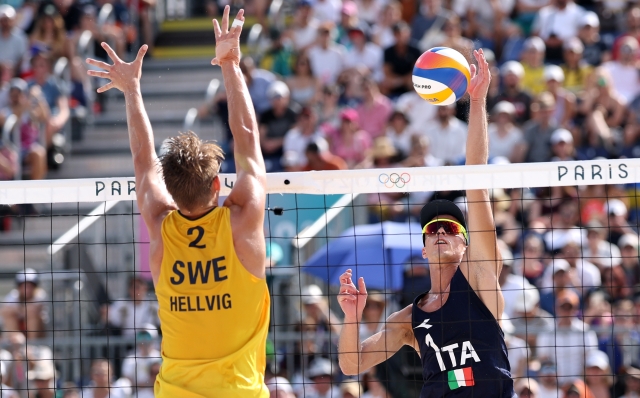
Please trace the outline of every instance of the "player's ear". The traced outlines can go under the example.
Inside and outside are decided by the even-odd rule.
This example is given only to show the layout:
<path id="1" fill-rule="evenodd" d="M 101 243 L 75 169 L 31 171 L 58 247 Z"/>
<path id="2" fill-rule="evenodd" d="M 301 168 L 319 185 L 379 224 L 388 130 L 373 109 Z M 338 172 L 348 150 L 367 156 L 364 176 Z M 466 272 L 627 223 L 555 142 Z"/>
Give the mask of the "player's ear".
<path id="1" fill-rule="evenodd" d="M 220 187 L 221 188 L 219 176 L 215 176 L 212 182 L 212 188 L 213 192 L 217 192 L 220 191 Z"/>
<path id="2" fill-rule="evenodd" d="M 427 252 L 426 247 L 423 247 L 422 250 L 422 258 L 425 259 L 427 258 Z"/>

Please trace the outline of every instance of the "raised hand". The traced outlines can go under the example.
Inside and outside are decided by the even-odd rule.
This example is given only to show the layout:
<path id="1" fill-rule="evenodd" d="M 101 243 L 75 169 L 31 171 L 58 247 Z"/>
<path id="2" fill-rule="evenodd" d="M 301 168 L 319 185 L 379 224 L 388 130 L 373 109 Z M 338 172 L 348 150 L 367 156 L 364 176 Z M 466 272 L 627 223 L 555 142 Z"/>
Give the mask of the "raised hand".
<path id="1" fill-rule="evenodd" d="M 229 30 L 229 19 L 230 7 L 228 4 L 224 9 L 222 21 L 222 26 L 221 27 L 216 19 L 213 20 L 214 31 L 216 43 L 216 56 L 211 62 L 212 65 L 221 65 L 225 62 L 233 62 L 238 64 L 240 60 L 240 47 L 239 42 L 242 26 L 233 26 Z M 240 9 L 236 17 L 236 20 L 244 22 L 244 10 Z"/>
<path id="2" fill-rule="evenodd" d="M 102 41 L 101 45 L 110 57 L 114 64 L 110 65 L 104 62 L 93 59 L 87 59 L 86 62 L 91 65 L 104 69 L 106 71 L 97 71 L 91 70 L 87 71 L 88 75 L 103 78 L 110 79 L 109 83 L 97 89 L 98 94 L 104 92 L 112 88 L 116 88 L 123 92 L 127 92 L 133 90 L 138 89 L 141 75 L 141 70 L 143 58 L 147 51 L 148 45 L 143 45 L 139 50 L 135 60 L 131 63 L 127 63 L 120 59 L 112 48 L 106 43 Z"/>
<path id="3" fill-rule="evenodd" d="M 358 290 L 352 280 L 352 270 L 349 269 L 340 276 L 340 291 L 337 299 L 345 315 L 345 320 L 355 320 L 359 322 L 362 317 L 362 313 L 366 303 L 367 295 L 366 285 L 362 276 L 358 281 Z"/>
<path id="4" fill-rule="evenodd" d="M 483 100 L 486 98 L 491 79 L 488 62 L 486 60 L 482 49 L 478 50 L 474 50 L 474 56 L 478 62 L 477 66 L 473 64 L 470 67 L 471 79 L 468 91 L 470 96 L 471 100 Z"/>

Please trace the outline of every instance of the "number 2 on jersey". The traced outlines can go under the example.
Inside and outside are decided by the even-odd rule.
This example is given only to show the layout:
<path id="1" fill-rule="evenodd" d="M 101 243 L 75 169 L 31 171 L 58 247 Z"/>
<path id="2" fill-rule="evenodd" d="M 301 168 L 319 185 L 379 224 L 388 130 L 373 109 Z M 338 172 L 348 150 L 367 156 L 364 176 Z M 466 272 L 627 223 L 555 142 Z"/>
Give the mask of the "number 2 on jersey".
<path id="1" fill-rule="evenodd" d="M 194 231 L 196 231 L 197 235 L 195 239 L 191 242 L 190 241 L 189 247 L 193 247 L 201 249 L 206 248 L 206 244 L 202 244 L 202 245 L 199 244 L 204 235 L 204 228 L 200 226 L 196 226 L 196 227 L 189 228 L 187 231 L 187 235 L 193 235 Z"/>

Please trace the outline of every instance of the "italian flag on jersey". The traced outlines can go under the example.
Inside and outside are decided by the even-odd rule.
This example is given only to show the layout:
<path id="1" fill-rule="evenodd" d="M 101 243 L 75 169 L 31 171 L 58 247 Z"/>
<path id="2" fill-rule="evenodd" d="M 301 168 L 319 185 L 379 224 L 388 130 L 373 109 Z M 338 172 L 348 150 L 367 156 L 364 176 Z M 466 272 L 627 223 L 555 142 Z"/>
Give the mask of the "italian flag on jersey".
<path id="1" fill-rule="evenodd" d="M 451 390 L 454 390 L 460 387 L 474 386 L 474 379 L 472 369 L 470 366 L 465 368 L 452 370 L 448 372 L 448 383 Z"/>

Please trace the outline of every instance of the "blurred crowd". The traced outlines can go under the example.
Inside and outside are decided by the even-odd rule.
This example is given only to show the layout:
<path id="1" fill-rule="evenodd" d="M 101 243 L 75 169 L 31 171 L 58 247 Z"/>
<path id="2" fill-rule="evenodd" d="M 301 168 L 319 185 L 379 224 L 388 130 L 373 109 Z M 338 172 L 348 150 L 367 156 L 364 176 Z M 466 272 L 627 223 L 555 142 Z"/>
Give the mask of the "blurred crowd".
<path id="1" fill-rule="evenodd" d="M 483 48 L 491 66 L 493 80 L 488 98 L 490 162 L 496 164 L 640 157 L 640 8 L 633 2 L 610 0 L 421 0 L 297 0 L 285 26 L 270 26 L 265 51 L 242 59 L 241 66 L 259 119 L 261 146 L 269 171 L 338 170 L 364 168 L 464 165 L 468 110 L 466 97 L 451 106 L 434 107 L 421 99 L 411 86 L 413 64 L 424 50 L 441 45 L 457 49 L 471 61 L 471 49 Z M 500 279 L 506 305 L 502 322 L 518 397 L 623 398 L 640 397 L 640 277 L 637 186 L 587 185 L 575 187 L 492 190 L 491 195 L 504 266 Z M 0 148 L 0 178 L 12 179 L 17 170 L 31 178 L 44 178 L 56 139 L 75 108 L 90 105 L 84 67 L 76 52 L 81 33 L 89 30 L 96 39 L 110 41 L 121 55 L 128 50 L 139 30 L 131 24 L 127 4 L 102 0 L 87 2 L 57 0 L 52 3 L 29 1 L 0 5 L 0 125 L 13 113 L 20 123 L 19 148 L 3 142 Z M 96 356 L 85 379 L 69 386 L 58 382 L 50 349 L 28 346 L 25 339 L 44 337 L 49 322 L 45 296 L 32 272 L 17 276 L 16 287 L 1 307 L 6 351 L 0 351 L 3 384 L 23 398 L 37 390 L 37 396 L 152 396 L 151 383 L 158 370 L 158 323 L 146 280 L 131 279 L 128 299 L 103 306 L 95 335 L 135 337 L 136 345 L 110 362 Z M 293 347 L 272 347 L 266 379 L 273 398 L 364 397 L 371 398 L 415 396 L 421 381 L 419 360 L 409 348 L 353 381 L 340 373 L 335 356 L 341 317 L 327 287 L 308 285 L 302 289 L 300 310 L 291 331 L 301 333 Z M 402 292 L 370 292 L 360 331 L 361 339 L 378 332 L 387 316 L 430 287 L 428 264 L 408 263 Z M 412 219 L 427 200 L 435 197 L 453 200 L 465 211 L 464 192 L 370 195 L 369 221 Z M 216 114 L 225 122 L 229 112 L 223 90 L 199 108 L 200 118 Z M 59 57 L 69 59 L 70 79 L 64 86 L 51 74 Z M 97 28 L 96 15 L 107 2 L 116 10 L 116 23 Z M 225 172 L 233 169 L 232 134 L 227 134 Z"/>
<path id="2" fill-rule="evenodd" d="M 159 329 L 156 298 L 149 288 L 149 280 L 136 274 L 129 277 L 126 296 L 101 305 L 99 316 L 83 334 L 89 337 L 104 337 L 106 343 L 93 346 L 89 356 L 81 358 L 80 378 L 69 381 L 68 362 L 54 353 L 46 338 L 52 338 L 55 329 L 50 316 L 53 303 L 42 283 L 40 273 L 28 268 L 16 274 L 14 289 L 5 297 L 0 306 L 0 318 L 2 322 L 2 332 L 0 336 L 0 398 L 73 398 L 80 397 L 103 398 L 153 398 L 153 385 L 161 364 Z M 68 370 L 65 375 L 62 369 Z"/>
<path id="3" fill-rule="evenodd" d="M 86 73 L 87 66 L 81 57 L 88 55 L 107 60 L 106 53 L 98 44 L 103 41 L 110 43 L 124 60 L 140 34 L 152 49 L 153 41 L 149 9 L 154 4 L 153 0 L 128 1 L 113 0 L 1 0 L 0 5 L 0 109 L 0 126 L 7 128 L 6 123 L 11 123 L 11 133 L 0 138 L 0 180 L 25 179 L 45 179 L 49 169 L 56 168 L 64 161 L 65 150 L 73 126 L 75 135 L 79 128 L 73 121 L 84 122 L 88 113 L 101 113 L 105 96 L 96 97 L 91 88 L 92 84 Z M 131 11 L 135 12 L 136 24 L 131 17 Z"/>

